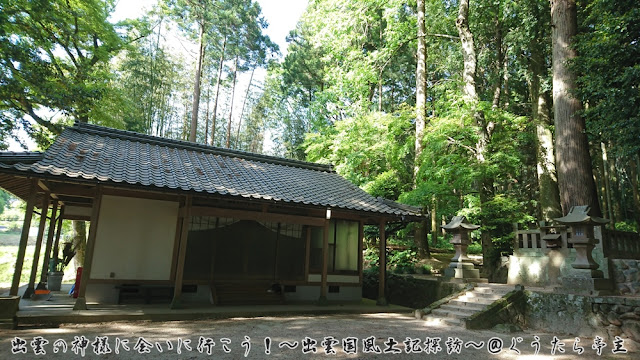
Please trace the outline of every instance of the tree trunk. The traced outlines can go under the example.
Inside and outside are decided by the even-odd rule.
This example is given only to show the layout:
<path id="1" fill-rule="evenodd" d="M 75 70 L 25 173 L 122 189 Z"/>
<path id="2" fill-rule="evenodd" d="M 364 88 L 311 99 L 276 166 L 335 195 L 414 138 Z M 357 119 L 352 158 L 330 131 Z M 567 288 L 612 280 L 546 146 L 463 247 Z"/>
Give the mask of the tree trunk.
<path id="1" fill-rule="evenodd" d="M 218 73 L 216 84 L 216 88 L 215 92 L 214 103 L 212 111 L 212 115 L 211 138 L 211 145 L 214 146 L 217 115 L 217 110 L 221 80 L 224 61 L 227 37 L 225 36 L 223 42 L 221 54 L 219 62 Z"/>
<path id="2" fill-rule="evenodd" d="M 547 102 L 547 94 L 540 91 L 540 80 L 542 76 L 544 59 L 538 41 L 534 40 L 531 44 L 532 53 L 530 69 L 531 73 L 531 79 L 529 84 L 531 97 L 531 117 L 536 129 L 536 147 L 537 177 L 539 190 L 540 220 L 549 221 L 555 218 L 562 216 L 555 164 L 553 137 L 550 127 L 551 123 L 549 109 Z"/>
<path id="3" fill-rule="evenodd" d="M 640 228 L 640 190 L 638 178 L 637 161 L 636 157 L 634 155 L 629 161 L 629 166 L 630 172 L 629 176 L 631 180 L 632 191 L 633 195 L 634 210 L 633 212 L 635 220 L 639 230 Z"/>
<path id="4" fill-rule="evenodd" d="M 551 0 L 551 7 L 553 64 L 553 89 L 554 115 L 556 134 L 556 162 L 562 210 L 566 215 L 572 206 L 581 205 L 587 205 L 591 207 L 591 215 L 602 216 L 599 204 L 593 175 L 584 119 L 579 115 L 582 108 L 581 102 L 571 95 L 576 86 L 576 76 L 566 65 L 577 55 L 572 48 L 573 37 L 577 32 L 577 12 L 575 0 Z"/>
<path id="5" fill-rule="evenodd" d="M 231 101 L 228 121 L 227 132 L 226 144 L 226 148 L 230 148 L 230 143 L 231 129 L 233 109 L 235 94 L 235 90 L 237 77 L 238 59 L 238 55 L 236 55 L 234 67 L 233 83 L 232 87 L 231 96 Z"/>
<path id="6" fill-rule="evenodd" d="M 482 167 L 486 160 L 485 156 L 495 124 L 492 122 L 485 123 L 484 115 L 483 111 L 478 108 L 479 98 L 477 94 L 476 83 L 476 72 L 477 60 L 474 42 L 473 35 L 469 27 L 469 0 L 461 0 L 459 4 L 458 15 L 456 21 L 456 25 L 461 43 L 462 47 L 463 63 L 463 92 L 465 101 L 472 106 L 474 113 L 474 118 L 478 133 L 478 140 L 476 144 L 475 154 L 478 164 Z M 484 268 L 488 270 L 485 275 L 490 277 L 493 272 L 494 265 L 488 255 L 492 253 L 493 245 L 490 232 L 485 230 L 481 232 L 481 239 L 484 261 Z M 485 203 L 488 202 L 493 192 L 493 180 L 485 176 L 481 176 L 479 180 L 479 189 L 480 207 L 482 208 Z M 484 219 L 480 222 L 484 225 Z"/>
<path id="7" fill-rule="evenodd" d="M 189 141 L 196 142 L 196 138 L 198 117 L 200 98 L 200 88 L 202 69 L 204 59 L 205 55 L 205 26 L 203 21 L 200 28 L 200 46 L 198 59 L 196 72 L 194 82 L 194 88 L 192 106 L 191 122 L 190 127 Z"/>
<path id="8" fill-rule="evenodd" d="M 495 22 L 496 28 L 495 39 L 497 54 L 496 64 L 495 68 L 496 74 L 496 82 L 494 87 L 494 91 L 492 105 L 492 109 L 497 109 L 500 105 L 500 100 L 502 92 L 503 82 L 504 78 L 502 74 L 501 74 L 503 70 L 507 71 L 504 67 L 505 58 L 503 48 L 503 35 L 502 28 L 501 15 L 499 11 L 496 16 Z"/>
<path id="9" fill-rule="evenodd" d="M 425 0 L 418 0 L 417 4 L 418 8 L 418 37 L 417 58 L 416 81 L 416 119 L 415 130 L 416 128 L 415 147 L 414 174 L 414 186 L 417 182 L 417 175 L 420 165 L 419 158 L 423 150 L 422 140 L 424 135 L 424 131 L 426 124 L 427 110 L 426 112 L 427 86 L 427 80 L 426 63 L 427 59 L 426 40 L 425 11 Z"/>
<path id="10" fill-rule="evenodd" d="M 210 93 L 211 87 L 209 81 L 207 81 L 206 103 L 205 116 L 205 129 L 204 144 L 208 144 L 209 119 L 210 113 Z"/>
<path id="11" fill-rule="evenodd" d="M 243 116 L 246 103 L 249 96 L 250 91 L 254 74 L 255 72 L 255 65 L 252 69 L 248 86 L 245 95 L 241 109 L 241 112 L 238 127 L 236 140 L 235 144 L 235 148 L 238 149 L 239 140 L 240 136 L 240 132 L 242 123 L 242 118 Z"/>
<path id="12" fill-rule="evenodd" d="M 562 216 L 562 210 L 560 204 L 560 197 L 558 187 L 554 156 L 553 136 L 547 121 L 549 118 L 544 94 L 539 94 L 533 106 L 538 108 L 537 115 L 534 119 L 536 130 L 537 156 L 537 173 L 540 195 L 541 219 L 548 221 Z"/>
<path id="13" fill-rule="evenodd" d="M 468 21 L 469 13 L 469 0 L 460 0 L 458 16 L 456 20 L 456 25 L 462 45 L 463 65 L 463 93 L 467 101 L 474 102 L 478 101 L 475 78 L 476 74 L 476 56 L 473 35 L 470 30 Z"/>
<path id="14" fill-rule="evenodd" d="M 437 201 L 435 196 L 433 196 L 432 199 L 431 221 L 431 229 L 432 239 L 431 245 L 435 247 L 436 245 L 437 247 L 438 237 L 439 227 L 437 213 Z"/>
<path id="15" fill-rule="evenodd" d="M 609 220 L 611 221 L 609 225 L 614 229 L 616 221 L 613 212 L 611 189 L 611 180 L 610 182 L 611 175 L 609 172 L 609 164 L 606 147 L 604 143 L 601 143 L 602 167 L 602 172 L 604 191 L 602 192 L 603 196 L 603 204 L 607 205 L 602 207 L 603 214 L 607 214 Z"/>
<path id="16" fill-rule="evenodd" d="M 416 113 L 415 136 L 414 178 L 414 189 L 417 185 L 418 181 L 418 171 L 420 167 L 420 156 L 423 150 L 422 140 L 423 140 L 426 123 L 427 113 L 426 107 L 427 91 L 427 77 L 426 64 L 427 60 L 426 39 L 425 10 L 425 0 L 418 0 L 417 3 L 418 22 L 417 27 L 417 38 L 418 42 L 417 53 L 416 84 Z M 415 242 L 421 257 L 430 258 L 429 245 L 426 236 L 429 221 L 425 220 L 416 224 L 415 235 Z M 382 98 L 382 92 L 379 97 Z"/>
<path id="17" fill-rule="evenodd" d="M 76 268 L 84 265 L 85 254 L 87 234 L 86 231 L 86 225 L 85 221 L 72 220 L 73 233 L 73 237 L 72 241 L 76 254 L 74 258 Z"/>

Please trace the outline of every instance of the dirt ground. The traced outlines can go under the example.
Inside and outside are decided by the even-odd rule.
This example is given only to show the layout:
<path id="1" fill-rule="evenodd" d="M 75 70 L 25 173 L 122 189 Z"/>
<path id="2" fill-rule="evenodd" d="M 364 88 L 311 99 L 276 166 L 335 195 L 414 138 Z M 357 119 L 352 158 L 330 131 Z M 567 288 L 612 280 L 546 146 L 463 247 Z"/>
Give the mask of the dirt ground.
<path id="1" fill-rule="evenodd" d="M 371 359 L 394 357 L 464 359 L 594 359 L 639 359 L 637 345 L 628 340 L 621 345 L 628 353 L 613 354 L 614 344 L 606 340 L 600 357 L 592 347 L 598 340 L 582 337 L 576 346 L 584 351 L 581 355 L 573 351 L 575 337 L 562 336 L 556 339 L 559 344 L 555 352 L 556 356 L 551 356 L 554 335 L 535 332 L 498 333 L 493 331 L 470 331 L 457 327 L 430 324 L 407 315 L 392 314 L 275 317 L 169 322 L 121 322 L 81 325 L 65 325 L 58 328 L 31 328 L 15 330 L 0 330 L 0 358 L 44 358 L 35 354 L 40 348 L 45 351 L 47 359 L 95 358 L 104 350 L 106 354 L 99 357 L 114 359 L 192 359 L 210 357 L 228 359 L 304 359 L 308 358 Z M 535 356 L 536 338 L 540 345 L 539 354 Z M 356 350 L 348 346 L 355 343 Z M 366 346 L 374 343 L 375 347 Z"/>

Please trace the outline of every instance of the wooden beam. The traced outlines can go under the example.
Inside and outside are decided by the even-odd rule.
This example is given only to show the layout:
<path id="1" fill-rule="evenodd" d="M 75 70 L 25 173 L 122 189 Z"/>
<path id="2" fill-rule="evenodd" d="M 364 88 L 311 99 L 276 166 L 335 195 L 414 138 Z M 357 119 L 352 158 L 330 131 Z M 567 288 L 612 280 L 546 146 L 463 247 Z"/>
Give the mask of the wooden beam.
<path id="1" fill-rule="evenodd" d="M 113 187 L 108 187 L 104 189 L 104 194 L 107 195 L 127 197 L 169 201 L 177 202 L 181 199 L 179 194 L 163 191 L 139 191 L 119 188 Z"/>
<path id="2" fill-rule="evenodd" d="M 13 278 L 12 285 L 10 289 L 10 295 L 17 296 L 26 250 L 29 232 L 35 204 L 36 198 L 37 179 L 32 179 L 30 187 L 29 196 L 27 200 L 25 213 L 19 246 Z"/>
<path id="3" fill-rule="evenodd" d="M 59 196 L 69 196 L 85 198 L 92 199 L 95 195 L 95 187 L 86 185 L 75 184 L 61 183 L 51 182 L 47 182 L 46 185 L 50 192 Z"/>
<path id="4" fill-rule="evenodd" d="M 191 216 L 192 200 L 192 196 L 187 194 L 185 201 L 181 228 L 179 249 L 174 288 L 174 296 L 171 305 L 173 309 L 182 307 L 181 300 L 185 261 L 189 229 L 189 224 Z"/>
<path id="5" fill-rule="evenodd" d="M 74 310 L 87 310 L 86 301 L 86 291 L 87 285 L 91 276 L 91 272 L 93 259 L 99 219 L 102 196 L 102 186 L 98 185 L 96 189 L 93 205 L 88 236 L 82 273 L 78 293 L 78 297 L 74 306 Z"/>
<path id="6" fill-rule="evenodd" d="M 52 209 L 50 221 L 48 231 L 43 263 L 40 281 L 41 284 L 47 282 L 48 267 L 49 261 L 51 257 L 51 253 L 56 226 L 57 215 L 58 207 L 58 200 L 54 200 L 52 204 Z"/>
<path id="7" fill-rule="evenodd" d="M 256 211 L 236 210 L 232 209 L 214 208 L 198 206 L 194 206 L 191 210 L 191 216 L 206 216 L 232 218 L 242 220 L 252 220 L 268 222 L 280 222 L 284 223 L 317 226 L 324 226 L 325 219 L 321 218 L 300 216 L 272 213 L 265 213 Z"/>
<path id="8" fill-rule="evenodd" d="M 323 255 L 322 264 L 321 283 L 320 296 L 318 302 L 319 305 L 324 305 L 328 303 L 327 294 L 328 285 L 327 287 L 328 271 L 328 254 L 329 226 L 330 222 L 327 218 L 325 221 L 324 219 L 323 236 L 323 249 L 322 253 Z"/>
<path id="9" fill-rule="evenodd" d="M 385 295 L 386 279 L 386 237 L 385 230 L 386 222 L 384 219 L 379 221 L 379 289 L 378 294 L 377 305 L 388 305 Z"/>

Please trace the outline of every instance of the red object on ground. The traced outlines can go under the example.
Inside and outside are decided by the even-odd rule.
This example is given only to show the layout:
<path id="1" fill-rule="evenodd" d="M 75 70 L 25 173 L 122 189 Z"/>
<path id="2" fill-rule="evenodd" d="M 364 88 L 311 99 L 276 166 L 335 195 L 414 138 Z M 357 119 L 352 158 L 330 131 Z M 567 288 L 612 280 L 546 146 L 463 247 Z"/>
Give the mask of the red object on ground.
<path id="1" fill-rule="evenodd" d="M 82 273 L 83 267 L 78 267 L 77 270 L 74 288 L 73 294 L 73 298 L 77 298 L 78 296 L 79 288 L 82 275 Z"/>

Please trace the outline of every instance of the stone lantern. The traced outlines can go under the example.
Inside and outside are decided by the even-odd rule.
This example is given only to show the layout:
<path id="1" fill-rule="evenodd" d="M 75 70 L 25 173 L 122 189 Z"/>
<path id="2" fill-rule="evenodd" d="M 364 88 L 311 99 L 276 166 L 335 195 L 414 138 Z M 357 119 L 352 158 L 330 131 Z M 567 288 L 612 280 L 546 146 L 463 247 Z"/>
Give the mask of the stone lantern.
<path id="1" fill-rule="evenodd" d="M 602 271 L 598 270 L 599 266 L 594 260 L 592 256 L 592 252 L 598 240 L 594 236 L 594 226 L 599 226 L 608 223 L 609 220 L 589 215 L 590 210 L 590 206 L 573 206 L 567 215 L 563 217 L 554 219 L 556 221 L 560 223 L 571 227 L 571 237 L 568 242 L 573 245 L 576 252 L 576 257 L 571 270 L 567 275 L 562 278 L 562 283 L 564 288 L 575 291 L 589 294 L 600 293 L 606 293 L 611 290 L 611 284 L 609 279 L 605 279 Z"/>
<path id="2" fill-rule="evenodd" d="M 467 255 L 467 247 L 471 242 L 469 232 L 477 229 L 481 226 L 470 224 L 464 216 L 454 216 L 450 223 L 447 224 L 441 227 L 454 236 L 450 241 L 454 246 L 456 252 L 449 266 L 445 271 L 445 276 L 450 278 L 463 279 L 480 279 L 479 270 L 475 269 L 473 264 Z"/>

